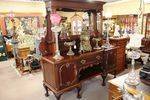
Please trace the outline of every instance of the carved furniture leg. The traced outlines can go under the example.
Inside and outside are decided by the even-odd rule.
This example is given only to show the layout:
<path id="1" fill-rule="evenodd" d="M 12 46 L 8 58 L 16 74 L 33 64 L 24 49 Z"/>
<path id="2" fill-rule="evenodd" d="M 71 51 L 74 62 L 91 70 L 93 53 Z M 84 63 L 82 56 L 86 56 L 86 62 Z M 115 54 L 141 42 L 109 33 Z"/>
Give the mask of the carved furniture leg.
<path id="1" fill-rule="evenodd" d="M 102 85 L 103 86 L 107 85 L 106 84 L 105 82 L 107 75 L 108 74 L 102 74 L 101 76 L 103 80 Z"/>
<path id="2" fill-rule="evenodd" d="M 114 72 L 114 78 L 116 78 L 116 69 Z"/>
<path id="3" fill-rule="evenodd" d="M 48 88 L 44 83 L 43 85 L 44 87 L 46 92 L 45 95 L 47 98 L 49 96 L 48 89 Z"/>
<path id="4" fill-rule="evenodd" d="M 54 94 L 56 98 L 56 100 L 60 100 L 62 94 L 55 94 L 54 92 Z"/>
<path id="5" fill-rule="evenodd" d="M 81 92 L 81 88 L 83 87 L 79 86 L 81 87 L 77 87 L 77 97 L 78 99 L 82 98 Z"/>

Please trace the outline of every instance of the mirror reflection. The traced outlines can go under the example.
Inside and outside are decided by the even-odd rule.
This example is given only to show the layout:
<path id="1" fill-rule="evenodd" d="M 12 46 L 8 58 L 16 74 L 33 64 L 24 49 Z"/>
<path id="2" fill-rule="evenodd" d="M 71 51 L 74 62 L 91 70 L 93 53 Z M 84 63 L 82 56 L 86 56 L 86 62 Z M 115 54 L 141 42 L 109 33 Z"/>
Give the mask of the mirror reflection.
<path id="1" fill-rule="evenodd" d="M 76 35 L 81 35 L 82 30 L 83 26 L 85 26 L 89 29 L 92 29 L 89 27 L 92 27 L 91 18 L 88 17 L 90 17 L 87 12 L 68 12 L 58 11 L 58 12 L 62 17 L 61 26 L 62 24 L 62 30 L 60 36 L 61 38 L 65 38 L 65 36 Z"/>

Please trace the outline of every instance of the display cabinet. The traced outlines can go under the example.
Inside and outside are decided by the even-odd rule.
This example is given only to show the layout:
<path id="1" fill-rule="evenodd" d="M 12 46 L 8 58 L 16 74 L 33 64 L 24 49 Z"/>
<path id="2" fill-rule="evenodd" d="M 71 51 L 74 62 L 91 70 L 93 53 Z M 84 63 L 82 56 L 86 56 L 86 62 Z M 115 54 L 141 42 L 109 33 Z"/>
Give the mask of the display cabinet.
<path id="1" fill-rule="evenodd" d="M 145 38 L 150 38 L 150 14 L 147 14 L 146 17 L 146 23 L 145 34 Z"/>
<path id="2" fill-rule="evenodd" d="M 142 40 L 141 43 L 142 47 L 141 45 L 141 50 L 146 53 L 149 53 L 150 55 L 150 14 L 147 14 L 146 17 L 146 23 L 145 32 L 145 36 Z"/>

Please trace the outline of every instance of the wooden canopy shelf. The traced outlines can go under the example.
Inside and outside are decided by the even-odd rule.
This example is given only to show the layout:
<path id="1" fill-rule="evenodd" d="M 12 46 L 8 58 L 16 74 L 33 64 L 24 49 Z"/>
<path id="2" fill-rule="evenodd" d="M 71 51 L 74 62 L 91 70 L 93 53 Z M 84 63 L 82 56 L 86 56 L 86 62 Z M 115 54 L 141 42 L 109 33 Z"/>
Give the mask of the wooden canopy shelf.
<path id="1" fill-rule="evenodd" d="M 55 8 L 55 10 L 68 11 L 88 11 L 95 12 L 93 11 L 100 12 L 101 12 L 103 8 L 103 6 L 102 6 L 105 2 L 96 1 L 92 2 L 91 2 L 87 0 L 82 1 L 84 0 L 51 0 L 51 7 L 54 11 Z M 64 4 L 66 5 L 63 5 Z"/>
<path id="2" fill-rule="evenodd" d="M 80 0 L 50 0 L 52 1 L 47 1 L 46 4 L 47 13 L 46 17 L 47 23 L 47 33 L 45 37 L 42 41 L 40 45 L 40 50 L 41 48 L 42 55 L 49 54 L 53 54 L 55 50 L 55 42 L 54 35 L 51 30 L 51 27 L 50 14 L 56 11 L 69 11 L 67 12 L 74 11 L 79 11 L 88 12 L 88 14 L 91 20 L 91 16 L 92 17 L 93 25 L 94 34 L 97 36 L 101 36 L 102 32 L 102 16 L 103 4 L 105 4 L 105 2 L 99 1 L 93 1 L 91 2 L 87 0 L 82 1 Z M 100 22 L 100 30 L 98 33 L 97 26 L 97 13 L 100 13 L 101 17 Z M 91 14 L 93 14 L 93 18 L 91 15 Z M 90 23 L 92 21 L 89 21 L 89 22 Z"/>

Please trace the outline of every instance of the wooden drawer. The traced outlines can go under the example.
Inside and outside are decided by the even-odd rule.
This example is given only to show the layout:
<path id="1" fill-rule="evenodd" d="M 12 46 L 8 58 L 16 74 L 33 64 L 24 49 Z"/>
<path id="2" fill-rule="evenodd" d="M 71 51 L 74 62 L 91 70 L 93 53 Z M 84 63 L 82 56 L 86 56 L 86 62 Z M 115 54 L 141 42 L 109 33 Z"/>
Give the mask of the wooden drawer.
<path id="1" fill-rule="evenodd" d="M 98 54 L 92 54 L 89 56 L 84 56 L 80 58 L 77 62 L 77 63 L 79 66 L 80 68 L 81 66 L 87 68 L 85 67 L 93 66 L 93 64 L 98 64 L 102 62 L 102 58 L 103 58 L 101 53 L 96 53 Z M 96 58 L 96 59 L 95 60 L 95 58 Z"/>
<path id="2" fill-rule="evenodd" d="M 117 86 L 113 85 L 110 83 L 109 86 L 109 100 L 122 100 L 122 94 L 120 90 L 119 90 Z"/>

